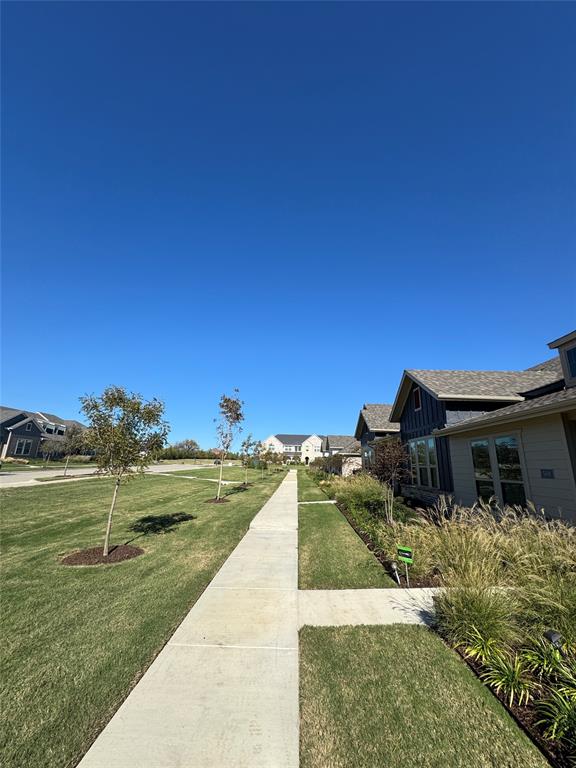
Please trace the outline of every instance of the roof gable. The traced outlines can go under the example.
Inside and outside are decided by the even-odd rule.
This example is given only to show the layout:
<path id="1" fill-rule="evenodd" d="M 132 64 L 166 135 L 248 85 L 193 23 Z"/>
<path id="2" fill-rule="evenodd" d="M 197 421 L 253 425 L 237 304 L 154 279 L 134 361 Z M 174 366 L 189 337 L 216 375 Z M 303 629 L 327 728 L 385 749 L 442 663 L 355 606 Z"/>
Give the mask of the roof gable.
<path id="1" fill-rule="evenodd" d="M 399 425 L 392 422 L 390 417 L 392 408 L 391 404 L 373 403 L 365 403 L 360 412 L 354 436 L 358 440 L 362 433 L 362 425 L 365 424 L 368 430 L 372 432 L 399 432 Z"/>
<path id="2" fill-rule="evenodd" d="M 451 370 L 405 370 L 397 394 L 392 410 L 391 419 L 400 421 L 407 399 L 414 384 L 423 388 L 433 397 L 438 400 L 492 401 L 519 402 L 523 400 L 522 393 L 547 385 L 558 380 L 557 370 L 553 365 L 544 369 L 519 371 L 473 371 Z"/>

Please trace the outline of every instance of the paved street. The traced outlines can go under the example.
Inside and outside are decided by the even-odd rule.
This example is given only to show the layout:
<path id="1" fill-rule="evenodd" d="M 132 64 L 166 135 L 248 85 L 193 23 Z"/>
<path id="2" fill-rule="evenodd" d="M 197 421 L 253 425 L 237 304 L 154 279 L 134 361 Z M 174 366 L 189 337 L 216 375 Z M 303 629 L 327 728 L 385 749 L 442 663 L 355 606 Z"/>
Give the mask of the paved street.
<path id="1" fill-rule="evenodd" d="M 0 487 L 21 487 L 37 485 L 37 480 L 40 478 L 55 477 L 63 474 L 63 468 L 52 469 L 37 469 L 10 471 L 9 465 L 4 464 L 3 470 L 0 473 Z M 207 467 L 214 467 L 213 461 L 204 465 L 178 464 L 170 464 L 152 465 L 145 472 L 152 473 L 162 473 L 180 471 L 190 471 L 191 473 L 195 470 Z M 79 478 L 94 475 L 95 471 L 94 467 L 80 468 L 73 468 L 69 468 L 68 473 L 71 477 Z M 69 482 L 66 479 L 61 482 Z"/>

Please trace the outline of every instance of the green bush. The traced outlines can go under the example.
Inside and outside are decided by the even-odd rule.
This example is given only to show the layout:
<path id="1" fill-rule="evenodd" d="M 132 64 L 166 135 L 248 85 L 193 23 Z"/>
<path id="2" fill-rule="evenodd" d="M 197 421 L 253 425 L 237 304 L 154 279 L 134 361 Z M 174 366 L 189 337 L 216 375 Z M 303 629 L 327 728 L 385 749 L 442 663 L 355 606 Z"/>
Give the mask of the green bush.
<path id="1" fill-rule="evenodd" d="M 367 474 L 359 474 L 343 478 L 335 478 L 332 484 L 334 488 L 336 501 L 346 509 L 352 512 L 357 511 L 366 512 L 375 517 L 383 514 L 385 499 L 384 490 L 380 482 Z"/>

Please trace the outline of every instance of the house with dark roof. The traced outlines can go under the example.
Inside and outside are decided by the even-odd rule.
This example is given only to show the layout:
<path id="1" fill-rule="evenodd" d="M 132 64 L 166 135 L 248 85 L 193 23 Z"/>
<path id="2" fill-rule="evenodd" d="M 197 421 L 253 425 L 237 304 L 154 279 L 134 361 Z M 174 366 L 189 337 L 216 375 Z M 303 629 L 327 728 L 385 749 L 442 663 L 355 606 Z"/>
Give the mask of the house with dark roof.
<path id="1" fill-rule="evenodd" d="M 454 493 L 454 486 L 448 429 L 466 421 L 493 413 L 526 399 L 525 392 L 542 391 L 555 386 L 562 376 L 559 362 L 547 361 L 528 370 L 514 371 L 409 370 L 404 371 L 390 415 L 390 421 L 399 425 L 400 438 L 408 449 L 410 468 L 410 481 L 402 485 L 401 494 L 424 503 L 433 503 L 440 496 Z"/>
<path id="2" fill-rule="evenodd" d="M 12 457 L 29 458 L 37 458 L 44 440 L 62 440 L 68 428 L 74 424 L 85 430 L 84 425 L 75 420 L 63 419 L 53 414 L 42 412 L 36 412 L 0 406 L 0 458 Z"/>
<path id="3" fill-rule="evenodd" d="M 432 431 L 434 441 L 448 440 L 453 494 L 456 501 L 470 506 L 479 498 L 497 497 L 501 504 L 525 504 L 530 502 L 550 516 L 559 516 L 576 521 L 576 330 L 547 345 L 558 352 L 556 357 L 528 371 L 543 372 L 549 376 L 548 382 L 534 381 L 519 392 L 517 400 L 503 407 L 447 424 L 444 428 Z"/>
<path id="4" fill-rule="evenodd" d="M 322 444 L 324 439 L 324 435 L 310 434 L 281 434 L 272 435 L 262 442 L 265 449 L 270 450 L 283 456 L 285 461 L 309 464 L 313 460 L 322 456 Z"/>
<path id="5" fill-rule="evenodd" d="M 327 435 L 323 441 L 322 450 L 324 456 L 327 457 L 339 454 L 342 458 L 341 474 L 346 477 L 358 471 L 362 468 L 361 449 L 361 443 L 353 436 L 331 435 Z"/>
<path id="6" fill-rule="evenodd" d="M 360 442 L 361 450 L 361 460 L 362 468 L 367 469 L 371 466 L 374 458 L 374 442 L 379 439 L 400 434 L 400 426 L 390 420 L 392 406 L 388 404 L 365 403 L 359 413 L 354 438 Z"/>

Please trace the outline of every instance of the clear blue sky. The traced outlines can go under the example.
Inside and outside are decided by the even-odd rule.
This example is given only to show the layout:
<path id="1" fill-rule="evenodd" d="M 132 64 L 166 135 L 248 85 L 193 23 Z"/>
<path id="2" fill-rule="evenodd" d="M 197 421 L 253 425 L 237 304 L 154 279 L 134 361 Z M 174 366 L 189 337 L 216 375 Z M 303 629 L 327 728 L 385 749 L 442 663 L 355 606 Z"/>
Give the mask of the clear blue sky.
<path id="1" fill-rule="evenodd" d="M 3 3 L 3 385 L 2 404 L 77 416 L 78 396 L 114 383 L 164 399 L 174 438 L 194 437 L 207 447 L 215 442 L 213 422 L 220 394 L 237 386 L 246 402 L 246 429 L 263 438 L 272 432 L 352 433 L 362 402 L 392 402 L 403 368 L 521 369 L 550 356 L 545 343 L 575 328 L 576 196 L 576 5 L 572 3 L 286 3 L 25 3 Z"/>

